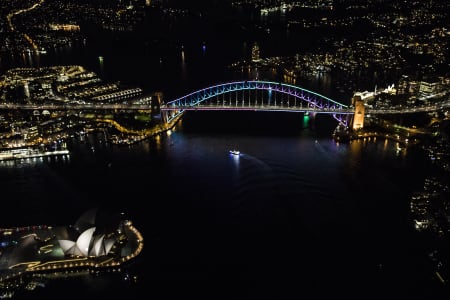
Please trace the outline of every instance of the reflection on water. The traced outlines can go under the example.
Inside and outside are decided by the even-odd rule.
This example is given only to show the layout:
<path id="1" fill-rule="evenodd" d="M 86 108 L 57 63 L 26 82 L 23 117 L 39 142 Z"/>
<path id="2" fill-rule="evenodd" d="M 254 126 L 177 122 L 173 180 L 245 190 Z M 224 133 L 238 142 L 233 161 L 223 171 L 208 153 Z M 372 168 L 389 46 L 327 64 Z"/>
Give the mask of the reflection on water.
<path id="1" fill-rule="evenodd" d="M 407 286 L 412 278 L 423 278 L 423 273 L 397 268 L 396 263 L 419 262 L 423 259 L 420 255 L 422 246 L 411 233 L 413 229 L 408 222 L 409 197 L 412 189 L 423 185 L 423 168 L 427 168 L 420 151 L 410 149 L 397 156 L 395 142 L 377 138 L 336 144 L 330 136 L 336 124 L 333 118 L 319 117 L 314 120 L 314 127 L 305 126 L 303 115 L 290 114 L 191 112 L 173 130 L 133 145 L 122 147 L 101 142 L 102 135 L 89 134 L 83 143 L 76 139 L 67 143 L 72 155 L 69 160 L 21 164 L 19 168 L 0 164 L 1 190 L 15 196 L 13 202 L 4 201 L 2 211 L 9 211 L 2 218 L 3 224 L 64 224 L 65 218 L 51 212 L 58 206 L 75 215 L 93 205 L 125 209 L 134 217 L 149 245 L 147 255 L 142 256 L 151 267 L 145 270 L 137 268 L 137 275 L 141 277 L 145 274 L 152 286 L 151 291 L 139 284 L 125 291 L 132 294 L 180 296 L 179 289 L 166 289 L 167 285 L 186 288 L 186 278 L 209 279 L 213 284 L 209 295 L 217 296 L 227 278 L 235 278 L 230 293 L 249 292 L 237 278 L 246 278 L 252 282 L 275 281 L 280 278 L 300 282 L 303 289 L 320 284 L 329 288 L 350 281 L 371 288 L 389 291 L 392 276 L 403 278 L 402 283 Z M 120 287 L 112 280 L 102 285 L 96 281 L 104 276 L 99 276 L 89 280 L 67 280 L 49 281 L 44 289 L 36 288 L 40 296 L 56 300 L 62 288 L 85 289 L 86 295 L 99 290 L 112 296 Z M 207 293 L 199 284 L 191 283 L 187 294 Z M 241 152 L 240 157 L 230 156 L 229 150 L 235 148 Z M 294 293 L 298 285 L 287 284 L 286 289 Z M 379 264 L 385 266 L 384 273 L 379 272 Z M 342 268 L 351 271 L 342 275 Z M 320 276 L 324 269 L 327 277 Z"/>

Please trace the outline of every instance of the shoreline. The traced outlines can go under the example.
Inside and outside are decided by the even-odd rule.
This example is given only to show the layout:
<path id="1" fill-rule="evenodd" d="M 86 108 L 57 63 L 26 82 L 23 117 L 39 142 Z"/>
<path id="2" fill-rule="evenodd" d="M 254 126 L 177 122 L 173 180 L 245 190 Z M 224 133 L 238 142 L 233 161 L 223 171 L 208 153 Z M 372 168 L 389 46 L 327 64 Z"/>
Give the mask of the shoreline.
<path id="1" fill-rule="evenodd" d="M 13 289 L 17 288 L 17 280 L 21 281 L 20 277 L 37 273 L 56 272 L 79 271 L 84 270 L 92 272 L 98 272 L 104 269 L 117 268 L 128 262 L 140 254 L 143 249 L 143 235 L 133 226 L 131 221 L 124 221 L 123 225 L 127 233 L 134 236 L 127 236 L 127 240 L 137 243 L 132 252 L 125 256 L 118 256 L 106 255 L 94 257 L 95 256 L 80 256 L 73 255 L 61 257 L 56 257 L 59 259 L 49 259 L 41 262 L 40 257 L 46 258 L 47 253 L 55 252 L 59 252 L 59 246 L 54 246 L 57 244 L 56 237 L 52 226 L 43 225 L 7 228 L 0 229 L 0 234 L 5 237 L 5 245 L 9 243 L 13 246 L 6 246 L 4 247 L 16 247 L 16 240 L 31 238 L 30 242 L 37 244 L 48 243 L 44 246 L 40 246 L 36 253 L 36 257 L 29 259 L 23 261 L 7 267 L 0 270 L 0 291 L 3 289 Z M 0 255 L 14 255 L 11 253 L 6 253 L 0 252 Z M 41 237 L 46 235 L 49 237 L 42 239 Z M 9 242 L 8 238 L 12 239 Z M 55 230 L 59 227 L 58 225 Z"/>

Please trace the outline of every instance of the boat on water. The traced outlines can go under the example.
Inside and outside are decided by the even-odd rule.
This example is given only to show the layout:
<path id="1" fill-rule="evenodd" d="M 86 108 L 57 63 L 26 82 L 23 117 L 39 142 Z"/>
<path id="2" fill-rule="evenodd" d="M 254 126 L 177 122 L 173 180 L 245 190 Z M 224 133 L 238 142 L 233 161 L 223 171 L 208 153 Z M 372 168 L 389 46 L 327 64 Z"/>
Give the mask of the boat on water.
<path id="1" fill-rule="evenodd" d="M 233 155 L 238 156 L 240 155 L 240 151 L 236 150 L 230 150 L 229 153 Z"/>

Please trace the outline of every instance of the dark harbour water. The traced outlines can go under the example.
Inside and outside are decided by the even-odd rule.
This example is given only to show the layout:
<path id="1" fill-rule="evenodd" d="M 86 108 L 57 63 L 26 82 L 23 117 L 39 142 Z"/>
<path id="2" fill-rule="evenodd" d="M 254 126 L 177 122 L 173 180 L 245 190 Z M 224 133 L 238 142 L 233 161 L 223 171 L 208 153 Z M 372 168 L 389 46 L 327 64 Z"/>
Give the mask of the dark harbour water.
<path id="1" fill-rule="evenodd" d="M 423 187 L 423 180 L 431 168 L 421 150 L 409 148 L 398 153 L 393 142 L 381 140 L 355 141 L 349 144 L 337 144 L 330 138 L 336 123 L 331 117 L 321 116 L 313 123 L 294 113 L 197 112 L 186 115 L 173 131 L 128 147 L 111 146 L 95 134 L 89 135 L 83 143 L 76 139 L 67 142 L 71 153 L 70 158 L 0 163 L 1 227 L 41 224 L 71 224 L 87 209 L 97 207 L 114 212 L 125 211 L 144 236 L 144 251 L 120 272 L 98 276 L 86 275 L 47 281 L 43 287 L 17 294 L 16 299 L 106 298 L 121 299 L 260 299 L 380 298 L 399 297 L 404 298 L 433 299 L 445 292 L 436 281 L 427 256 L 432 246 L 427 239 L 414 231 L 409 214 L 410 194 Z M 21 55 L 2 57 L 0 68 L 2 72 L 12 67 L 80 64 L 97 73 L 106 81 L 119 81 L 126 85 L 140 86 L 147 92 L 162 91 L 166 101 L 207 86 L 246 78 L 247 74 L 236 74 L 225 68 L 232 62 L 249 58 L 254 41 L 260 42 L 262 57 L 296 54 L 291 48 L 307 46 L 303 37 L 294 34 L 277 36 L 277 43 L 270 36 L 262 37 L 250 32 L 223 31 L 220 35 L 204 26 L 185 26 L 165 44 L 150 36 L 137 41 L 88 37 L 87 47 L 48 49 L 47 55 L 29 57 Z M 300 79 L 297 85 L 317 92 L 348 105 L 352 94 L 341 93 L 329 75 L 310 80 Z M 358 87 L 361 91 L 387 85 L 370 78 L 364 78 L 370 85 Z M 238 148 L 242 154 L 238 160 L 228 154 L 228 150 Z M 128 275 L 137 277 L 135 284 L 123 279 Z"/>
<path id="2" fill-rule="evenodd" d="M 45 285 L 17 296 L 29 299 L 59 299 L 66 291 L 91 299 L 102 297 L 173 299 L 189 297 L 215 299 L 297 298 L 313 294 L 319 297 L 328 295 L 356 297 L 398 295 L 436 295 L 443 292 L 433 278 L 427 258 L 428 249 L 422 237 L 414 232 L 409 215 L 409 197 L 413 191 L 422 187 L 428 165 L 420 150 L 410 148 L 397 153 L 395 143 L 388 141 L 355 141 L 348 144 L 336 144 L 330 137 L 336 122 L 330 117 L 322 116 L 308 122 L 298 113 L 266 113 L 194 112 L 185 116 L 171 132 L 128 147 L 111 146 L 103 141 L 100 134 L 90 134 L 84 142 L 75 139 L 67 144 L 72 153 L 68 159 L 0 163 L 0 184 L 2 192 L 2 226 L 37 224 L 71 224 L 83 212 L 93 206 L 114 212 L 125 211 L 144 236 L 144 250 L 133 264 L 125 268 L 122 273 L 97 276 L 88 275 L 47 281 Z M 227 152 L 235 147 L 243 154 L 237 159 Z M 137 275 L 136 284 L 123 279 L 125 274 Z"/>

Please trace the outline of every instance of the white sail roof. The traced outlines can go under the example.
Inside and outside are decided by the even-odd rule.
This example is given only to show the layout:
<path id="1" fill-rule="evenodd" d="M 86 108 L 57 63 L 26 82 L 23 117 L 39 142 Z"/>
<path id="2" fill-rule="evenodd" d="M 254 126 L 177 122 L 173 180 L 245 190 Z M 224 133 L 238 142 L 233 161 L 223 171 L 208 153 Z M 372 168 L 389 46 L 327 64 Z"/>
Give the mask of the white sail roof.
<path id="1" fill-rule="evenodd" d="M 61 248 L 62 248 L 63 252 L 65 253 L 71 250 L 69 249 L 71 248 L 75 245 L 77 244 L 73 241 L 69 240 L 58 240 L 59 243 Z"/>
<path id="2" fill-rule="evenodd" d="M 115 239 L 106 239 L 104 234 L 94 236 L 93 234 L 95 231 L 96 227 L 91 227 L 83 232 L 78 238 L 76 242 L 69 240 L 58 240 L 59 243 L 62 249 L 65 254 L 80 256 L 101 256 L 109 254 L 110 251 L 115 243 Z"/>
<path id="3" fill-rule="evenodd" d="M 106 239 L 105 246 L 105 251 L 104 255 L 107 255 L 110 251 L 112 247 L 113 246 L 115 241 L 112 239 L 108 239 L 107 241 Z"/>
<path id="4" fill-rule="evenodd" d="M 89 252 L 89 245 L 90 245 L 93 234 L 96 228 L 95 227 L 91 227 L 83 232 L 78 238 L 76 242 L 77 247 L 83 256 L 88 256 Z"/>
<path id="5" fill-rule="evenodd" d="M 101 235 L 96 237 L 92 250 L 93 251 L 91 251 L 94 256 L 99 256 L 104 255 L 104 245 L 103 243 L 104 235 Z"/>

